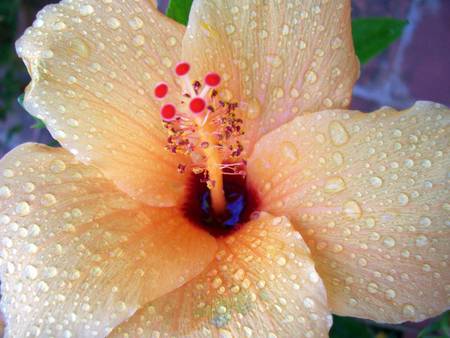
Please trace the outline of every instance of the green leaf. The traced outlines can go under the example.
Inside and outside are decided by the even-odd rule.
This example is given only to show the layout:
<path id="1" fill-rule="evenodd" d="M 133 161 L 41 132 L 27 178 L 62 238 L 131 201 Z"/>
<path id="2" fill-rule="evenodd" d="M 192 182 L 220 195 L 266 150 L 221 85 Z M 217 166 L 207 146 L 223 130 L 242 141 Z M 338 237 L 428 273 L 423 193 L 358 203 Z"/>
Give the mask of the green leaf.
<path id="1" fill-rule="evenodd" d="M 354 337 L 363 338 L 374 338 L 375 336 L 371 329 L 363 323 L 355 319 L 348 317 L 333 316 L 333 325 L 330 331 L 330 338 L 356 338 Z"/>
<path id="2" fill-rule="evenodd" d="M 392 43 L 401 36 L 404 28 L 408 23 L 406 20 L 400 20 L 392 18 L 385 18 L 381 17 L 377 18 L 373 17 L 371 18 L 361 18 L 352 20 L 352 32 L 355 50 L 361 64 L 365 64 L 369 60 L 383 51 Z"/>
<path id="3" fill-rule="evenodd" d="M 171 18 L 180 23 L 184 25 L 187 25 L 190 10 L 193 0 L 170 0 L 167 10 L 167 11 L 166 15 Z"/>

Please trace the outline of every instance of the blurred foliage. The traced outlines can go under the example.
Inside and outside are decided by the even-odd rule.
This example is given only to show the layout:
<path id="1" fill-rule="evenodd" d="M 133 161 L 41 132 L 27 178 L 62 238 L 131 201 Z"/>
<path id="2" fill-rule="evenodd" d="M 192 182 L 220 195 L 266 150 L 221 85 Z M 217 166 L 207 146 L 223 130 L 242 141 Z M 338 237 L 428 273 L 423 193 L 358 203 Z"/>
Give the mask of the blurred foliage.
<path id="1" fill-rule="evenodd" d="M 450 311 L 448 311 L 442 315 L 439 320 L 436 321 L 428 326 L 419 333 L 418 338 L 449 338 L 450 336 Z"/>
<path id="2" fill-rule="evenodd" d="M 355 49 L 355 51 L 362 65 L 366 63 L 375 56 L 379 54 L 389 47 L 389 45 L 399 38 L 402 34 L 403 30 L 408 23 L 406 20 L 399 20 L 391 18 L 361 18 L 352 20 L 352 32 Z"/>
<path id="3" fill-rule="evenodd" d="M 4 121 L 9 111 L 11 111 L 12 107 L 15 102 L 17 97 L 22 91 L 22 82 L 20 78 L 23 72 L 24 67 L 20 59 L 18 59 L 13 48 L 14 44 L 17 27 L 17 18 L 20 5 L 20 0 L 9 0 L 7 1 L 0 1 L 0 65 L 1 69 L 0 76 L 1 83 L 0 90 L 0 121 Z"/>

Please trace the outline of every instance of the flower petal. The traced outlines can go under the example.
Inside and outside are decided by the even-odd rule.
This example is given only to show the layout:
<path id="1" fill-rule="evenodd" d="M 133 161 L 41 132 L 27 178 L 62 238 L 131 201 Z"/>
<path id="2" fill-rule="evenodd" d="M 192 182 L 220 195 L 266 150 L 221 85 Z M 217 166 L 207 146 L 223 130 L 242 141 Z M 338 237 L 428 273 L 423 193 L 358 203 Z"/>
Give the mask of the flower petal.
<path id="1" fill-rule="evenodd" d="M 159 112 L 160 107 L 153 97 L 154 84 L 166 80 L 174 94 L 179 92 L 169 69 L 180 57 L 181 49 L 180 44 L 184 29 L 158 12 L 153 3 L 146 0 L 126 1 L 89 1 L 73 0 L 45 7 L 38 15 L 33 25 L 16 44 L 17 52 L 27 65 L 32 81 L 26 92 L 24 105 L 31 114 L 44 120 L 52 135 L 81 161 L 95 165 L 124 191 L 153 206 L 173 206 L 183 195 L 184 176 L 177 173 L 177 164 L 183 159 L 164 151 L 166 135 L 161 122 Z"/>
<path id="2" fill-rule="evenodd" d="M 275 217 L 262 213 L 259 218 L 248 223 L 233 237 L 219 240 L 219 248 L 215 259 L 203 273 L 182 287 L 146 306 L 113 332 L 112 337 L 152 337 L 156 336 L 197 337 L 293 337 L 302 332 L 304 337 L 327 337 L 332 320 L 327 308 L 325 290 L 310 258 L 309 251 L 299 233 L 295 231 L 285 217 Z"/>
<path id="3" fill-rule="evenodd" d="M 363 317 L 384 322 L 400 322 L 408 320 L 419 320 L 436 315 L 449 307 L 450 270 L 447 263 L 450 255 L 449 192 L 448 172 L 450 159 L 449 152 L 450 111 L 442 105 L 426 102 L 418 102 L 410 109 L 399 112 L 387 107 L 370 114 L 346 111 L 326 111 L 300 117 L 264 137 L 257 145 L 249 163 L 249 179 L 263 199 L 261 208 L 276 214 L 286 214 L 292 219 L 310 247 L 319 272 L 327 287 L 331 307 L 337 314 Z"/>
<path id="4" fill-rule="evenodd" d="M 103 177 L 98 170 L 79 163 L 66 150 L 31 144 L 26 144 L 12 151 L 0 162 L 0 195 L 1 283 L 2 290 L 1 309 L 7 321 L 6 332 L 7 336 L 22 337 L 34 336 L 83 337 L 104 336 L 144 304 L 180 286 L 202 271 L 213 258 L 217 248 L 216 240 L 200 229 L 190 224 L 174 208 L 151 208 L 130 198 L 116 188 L 113 183 Z"/>
<path id="5" fill-rule="evenodd" d="M 183 43 L 183 57 L 192 62 L 196 78 L 202 79 L 207 71 L 215 71 L 223 74 L 225 87 L 236 97 L 246 117 L 246 134 L 249 141 L 254 142 L 262 135 L 300 114 L 322 110 L 328 107 L 343 108 L 349 105 L 353 85 L 359 74 L 359 64 L 354 51 L 351 33 L 350 0 L 320 2 L 313 0 L 274 1 L 232 0 L 228 1 L 216 0 L 196 0 L 193 4 L 186 34 Z"/>

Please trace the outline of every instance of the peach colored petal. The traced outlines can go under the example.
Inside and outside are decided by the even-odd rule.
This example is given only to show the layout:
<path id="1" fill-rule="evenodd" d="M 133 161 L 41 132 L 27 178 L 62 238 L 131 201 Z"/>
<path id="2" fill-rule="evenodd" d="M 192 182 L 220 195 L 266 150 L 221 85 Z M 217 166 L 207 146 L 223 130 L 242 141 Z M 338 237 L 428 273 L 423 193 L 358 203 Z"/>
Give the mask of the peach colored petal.
<path id="1" fill-rule="evenodd" d="M 146 0 L 128 1 L 89 1 L 73 0 L 45 7 L 38 15 L 33 25 L 16 44 L 17 52 L 27 65 L 32 81 L 27 89 L 24 104 L 27 110 L 35 116 L 44 120 L 52 135 L 81 161 L 96 166 L 121 189 L 131 195 L 153 206 L 173 206 L 183 194 L 184 176 L 177 173 L 176 166 L 183 158 L 168 154 L 163 148 L 167 135 L 163 129 L 159 114 L 160 104 L 153 99 L 153 89 L 156 82 L 166 81 L 178 96 L 179 90 L 171 75 L 171 68 L 180 57 L 181 50 L 180 43 L 185 29 L 160 14 L 151 2 Z"/>
<path id="2" fill-rule="evenodd" d="M 325 289 L 315 269 L 308 250 L 299 233 L 295 231 L 285 217 L 275 217 L 262 213 L 259 218 L 248 223 L 236 235 L 225 240 L 219 240 L 219 249 L 214 260 L 204 272 L 187 284 L 149 304 L 140 310 L 125 323 L 114 330 L 111 337 L 246 337 L 299 337 L 300 331 L 303 337 L 327 337 L 332 319 L 327 307 Z"/>
<path id="3" fill-rule="evenodd" d="M 79 163 L 66 150 L 31 144 L 26 144 L 15 149 L 0 162 L 0 183 L 1 295 L 1 309 L 7 321 L 6 334 L 11 337 L 70 337 L 90 337 L 107 335 L 114 327 L 130 316 L 144 304 L 180 286 L 202 271 L 213 258 L 217 247 L 216 240 L 200 229 L 190 224 L 173 208 L 153 208 L 133 200 L 120 191 L 95 168 Z"/>
<path id="4" fill-rule="evenodd" d="M 183 43 L 183 57 L 193 63 L 193 70 L 197 77 L 202 78 L 207 71 L 217 71 L 224 76 L 225 97 L 233 94 L 245 114 L 247 138 L 252 144 L 262 135 L 298 115 L 328 108 L 346 108 L 350 101 L 352 87 L 359 74 L 359 64 L 354 51 L 351 33 L 350 0 L 320 2 L 314 0 L 268 1 L 234 0 L 227 1 L 217 0 L 200 0 L 194 1 L 186 34 Z"/>
<path id="5" fill-rule="evenodd" d="M 336 314 L 362 317 L 385 322 L 400 322 L 408 320 L 421 320 L 438 314 L 449 307 L 450 270 L 448 265 L 450 253 L 449 200 L 449 131 L 450 111 L 444 106 L 427 102 L 419 102 L 409 109 L 398 112 L 388 107 L 369 114 L 352 111 L 326 111 L 300 117 L 262 138 L 249 162 L 249 179 L 263 198 L 262 209 L 277 214 L 286 214 L 292 219 L 310 247 L 319 272 L 327 287 L 331 307 Z"/>

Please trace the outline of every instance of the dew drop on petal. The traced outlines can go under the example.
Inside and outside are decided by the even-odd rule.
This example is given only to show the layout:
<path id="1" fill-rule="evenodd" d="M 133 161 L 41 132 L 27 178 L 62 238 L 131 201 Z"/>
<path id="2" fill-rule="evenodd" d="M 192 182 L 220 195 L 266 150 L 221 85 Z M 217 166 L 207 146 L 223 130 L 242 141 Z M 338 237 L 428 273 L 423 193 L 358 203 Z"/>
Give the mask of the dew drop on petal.
<path id="1" fill-rule="evenodd" d="M 296 147 L 293 143 L 289 142 L 283 142 L 281 146 L 281 149 L 282 153 L 286 159 L 288 159 L 291 163 L 295 163 L 298 159 L 298 152 Z"/>
<path id="2" fill-rule="evenodd" d="M 6 199 L 10 197 L 11 196 L 11 192 L 10 188 L 6 186 L 2 186 L 1 188 L 0 186 L 0 198 Z"/>
<path id="3" fill-rule="evenodd" d="M 410 304 L 405 304 L 407 305 L 404 305 L 402 310 L 403 314 L 404 315 L 408 318 L 413 318 L 415 316 L 416 310 L 414 306 Z"/>
<path id="4" fill-rule="evenodd" d="M 61 160 L 57 159 L 59 160 L 54 160 L 50 165 L 50 170 L 55 173 L 59 173 L 63 172 L 66 168 L 66 167 L 65 163 Z"/>
<path id="5" fill-rule="evenodd" d="M 261 113 L 261 106 L 259 100 L 256 98 L 252 98 L 248 105 L 247 112 L 247 114 L 246 114 L 249 119 L 254 119 L 258 118 Z"/>
<path id="6" fill-rule="evenodd" d="M 19 216 L 25 216 L 29 214 L 31 210 L 30 206 L 27 201 L 22 201 L 17 204 L 15 210 Z"/>
<path id="7" fill-rule="evenodd" d="M 111 17 L 107 19 L 107 24 L 111 29 L 115 30 L 118 29 L 121 25 L 120 21 L 116 18 L 115 17 Z"/>
<path id="8" fill-rule="evenodd" d="M 332 177 L 327 180 L 325 184 L 325 192 L 330 193 L 334 193 L 339 192 L 345 189 L 346 187 L 344 180 L 340 177 L 336 176 L 338 177 Z"/>
<path id="9" fill-rule="evenodd" d="M 349 139 L 349 137 L 348 133 L 345 128 L 340 122 L 334 121 L 330 123 L 329 128 L 329 134 L 332 141 L 334 145 L 339 146 L 343 145 L 347 143 Z"/>
<path id="10" fill-rule="evenodd" d="M 349 218 L 352 219 L 358 219 L 361 217 L 362 213 L 361 207 L 360 206 L 356 201 L 352 200 L 348 200 L 343 206 L 345 215 Z"/>
<path id="11" fill-rule="evenodd" d="M 372 186 L 377 188 L 382 186 L 383 182 L 383 181 L 380 177 L 374 176 L 369 179 Z"/>

